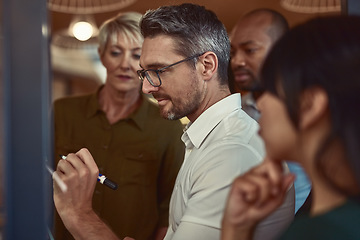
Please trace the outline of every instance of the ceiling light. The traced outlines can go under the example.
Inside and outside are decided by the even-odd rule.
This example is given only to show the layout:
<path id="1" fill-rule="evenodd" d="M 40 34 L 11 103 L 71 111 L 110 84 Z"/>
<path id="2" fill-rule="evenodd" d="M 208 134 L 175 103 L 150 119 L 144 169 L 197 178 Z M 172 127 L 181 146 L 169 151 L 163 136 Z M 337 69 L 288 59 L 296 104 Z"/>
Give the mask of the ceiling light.
<path id="1" fill-rule="evenodd" d="M 86 41 L 86 40 L 90 39 L 93 34 L 93 28 L 91 24 L 90 23 L 83 21 L 79 21 L 81 22 L 78 22 L 73 25 L 72 32 L 73 33 L 74 37 L 81 41 Z"/>
<path id="2" fill-rule="evenodd" d="M 98 33 L 98 29 L 96 25 L 95 21 L 92 15 L 75 15 L 70 23 L 68 31 L 69 31 L 69 35 L 73 36 L 77 39 L 81 41 L 85 41 L 97 35 Z"/>
<path id="3" fill-rule="evenodd" d="M 335 12 L 340 12 L 341 10 L 341 0 L 281 0 L 280 2 L 281 6 L 290 11 L 302 13 L 316 13 Z"/>
<path id="4" fill-rule="evenodd" d="M 87 1 L 81 0 L 48 0 L 48 5 L 49 9 L 53 11 L 74 14 L 90 14 L 108 12 L 113 11 L 124 8 L 132 4 L 138 0 L 85 0 Z"/>

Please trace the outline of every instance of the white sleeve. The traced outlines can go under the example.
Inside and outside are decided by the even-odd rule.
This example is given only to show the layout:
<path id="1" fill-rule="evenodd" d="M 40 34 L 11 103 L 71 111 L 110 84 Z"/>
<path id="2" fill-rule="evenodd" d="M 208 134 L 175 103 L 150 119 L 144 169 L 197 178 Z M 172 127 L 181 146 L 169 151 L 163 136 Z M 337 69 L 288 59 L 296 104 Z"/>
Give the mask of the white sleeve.
<path id="1" fill-rule="evenodd" d="M 186 207 L 183 212 L 180 223 L 187 222 L 219 229 L 221 228 L 221 222 L 226 201 L 229 192 L 233 181 L 238 175 L 242 174 L 261 161 L 259 157 L 247 147 L 242 147 L 237 144 L 232 146 L 229 142 L 227 146 L 221 146 L 219 142 L 219 148 L 210 152 L 197 161 L 197 165 L 193 169 L 191 173 L 191 180 L 188 193 L 188 198 L 185 205 Z"/>
<path id="2" fill-rule="evenodd" d="M 220 231 L 219 229 L 206 226 L 198 224 L 186 222 L 181 222 L 176 231 L 171 239 L 172 240 L 219 240 L 220 238 Z"/>

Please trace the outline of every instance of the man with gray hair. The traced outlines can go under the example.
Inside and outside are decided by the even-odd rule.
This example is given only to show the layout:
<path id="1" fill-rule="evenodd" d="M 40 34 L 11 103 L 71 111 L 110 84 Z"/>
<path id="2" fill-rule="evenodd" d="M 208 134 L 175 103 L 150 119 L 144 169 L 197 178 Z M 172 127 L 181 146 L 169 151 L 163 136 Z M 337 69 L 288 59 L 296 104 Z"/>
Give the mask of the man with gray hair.
<path id="1" fill-rule="evenodd" d="M 262 162 L 265 153 L 263 143 L 258 134 L 258 124 L 241 109 L 241 94 L 230 94 L 227 71 L 230 55 L 230 44 L 226 29 L 213 12 L 195 4 L 183 4 L 174 6 L 164 6 L 146 13 L 143 18 L 140 25 L 144 40 L 140 61 L 141 70 L 137 71 L 143 83 L 143 92 L 152 95 L 157 100 L 161 115 L 168 119 L 179 119 L 186 116 L 190 120 L 181 139 L 186 147 L 185 158 L 176 180 L 170 203 L 169 225 L 165 240 L 215 240 L 220 239 L 221 222 L 227 196 L 234 178 Z M 282 231 L 293 219 L 294 203 L 293 188 L 291 188 L 284 203 L 277 212 L 262 223 L 256 231 L 257 239 L 271 239 Z M 67 181 L 80 181 L 84 167 L 90 173 L 86 182 L 96 182 L 97 169 L 89 152 L 83 149 L 81 153 L 71 154 L 72 168 L 64 162 L 59 162 L 58 169 L 62 170 L 61 177 Z M 78 209 L 69 209 L 69 213 L 83 216 L 81 223 L 71 228 L 72 233 L 78 235 L 80 239 L 92 239 L 96 232 L 104 234 L 110 229 L 104 229 L 104 225 L 91 209 L 86 209 L 88 214 Z M 60 204 L 62 198 L 70 195 L 56 191 L 55 197 Z M 63 222 L 71 222 L 74 217 L 62 213 Z M 97 229 L 92 232 L 83 230 L 90 225 Z M 76 199 L 87 203 L 92 199 Z"/>

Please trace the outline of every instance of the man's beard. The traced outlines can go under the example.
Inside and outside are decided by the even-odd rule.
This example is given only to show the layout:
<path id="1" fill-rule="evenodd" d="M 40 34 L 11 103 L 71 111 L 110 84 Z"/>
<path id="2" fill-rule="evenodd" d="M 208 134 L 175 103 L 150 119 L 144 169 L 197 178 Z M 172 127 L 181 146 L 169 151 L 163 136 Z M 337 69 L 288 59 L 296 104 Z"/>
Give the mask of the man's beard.
<path id="1" fill-rule="evenodd" d="M 195 79 L 193 79 L 190 86 L 189 86 L 191 90 L 186 93 L 181 95 L 181 92 L 179 96 L 180 97 L 175 97 L 171 98 L 167 95 L 165 95 L 168 100 L 171 101 L 172 107 L 167 111 L 163 110 L 165 109 L 160 108 L 161 114 L 163 117 L 169 120 L 177 120 L 189 115 L 196 111 L 199 107 L 203 98 L 203 95 L 198 85 L 197 84 L 198 81 Z M 155 92 L 154 95 L 156 95 Z"/>
<path id="2" fill-rule="evenodd" d="M 236 85 L 236 89 L 244 91 L 250 91 L 254 88 L 253 87 L 257 85 L 258 80 L 254 73 L 248 69 L 244 67 L 239 67 L 235 69 L 234 68 L 233 75 L 234 75 L 233 78 L 234 84 Z M 237 71 L 240 71 L 247 74 L 249 77 L 250 78 L 248 82 L 245 84 L 240 83 L 236 81 L 236 77 L 235 76 Z"/>

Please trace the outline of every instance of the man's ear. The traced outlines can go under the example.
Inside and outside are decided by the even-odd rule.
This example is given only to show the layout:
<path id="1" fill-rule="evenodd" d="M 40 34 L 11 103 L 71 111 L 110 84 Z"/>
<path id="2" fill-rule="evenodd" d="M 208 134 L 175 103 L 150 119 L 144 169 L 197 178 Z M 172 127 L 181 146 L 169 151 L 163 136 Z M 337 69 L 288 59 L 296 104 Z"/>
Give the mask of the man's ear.
<path id="1" fill-rule="evenodd" d="M 215 53 L 210 51 L 203 54 L 203 55 L 199 57 L 199 61 L 201 64 L 200 71 L 201 69 L 201 75 L 202 75 L 204 80 L 210 80 L 214 75 L 217 71 L 218 67 L 218 59 Z"/>
<path id="2" fill-rule="evenodd" d="M 301 129 L 305 129 L 310 127 L 319 121 L 327 113 L 328 105 L 328 96 L 326 92 L 321 88 L 317 87 L 312 88 L 308 89 L 303 92 L 301 97 L 300 108 L 300 120 L 299 124 Z"/>

